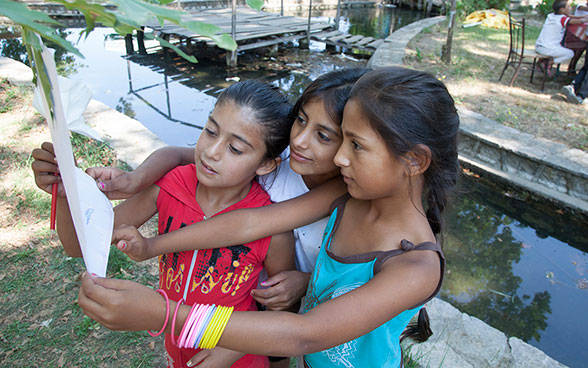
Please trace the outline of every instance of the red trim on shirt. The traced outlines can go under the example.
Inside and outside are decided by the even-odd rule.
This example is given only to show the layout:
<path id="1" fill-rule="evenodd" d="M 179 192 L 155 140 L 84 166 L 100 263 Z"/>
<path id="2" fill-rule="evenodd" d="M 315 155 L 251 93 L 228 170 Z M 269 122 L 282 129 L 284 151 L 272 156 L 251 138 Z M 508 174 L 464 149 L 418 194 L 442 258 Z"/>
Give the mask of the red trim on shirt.
<path id="1" fill-rule="evenodd" d="M 570 18 L 564 15 L 560 20 L 562 27 L 566 28 L 565 27 L 567 26 L 567 22 L 568 23 Z"/>

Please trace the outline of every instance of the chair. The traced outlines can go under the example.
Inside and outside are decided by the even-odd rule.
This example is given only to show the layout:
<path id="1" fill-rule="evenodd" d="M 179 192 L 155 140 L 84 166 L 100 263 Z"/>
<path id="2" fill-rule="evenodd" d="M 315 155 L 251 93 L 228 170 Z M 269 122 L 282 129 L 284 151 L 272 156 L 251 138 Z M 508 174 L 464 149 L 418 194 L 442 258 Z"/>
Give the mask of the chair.
<path id="1" fill-rule="evenodd" d="M 509 12 L 509 23 L 510 45 L 509 53 L 503 69 L 499 79 L 500 82 L 507 68 L 511 66 L 515 69 L 514 73 L 509 84 L 511 88 L 520 71 L 522 65 L 531 65 L 531 74 L 530 83 L 533 83 L 534 72 L 538 62 L 546 60 L 551 63 L 553 58 L 549 56 L 536 53 L 534 49 L 525 49 L 525 20 L 523 17 L 522 21 L 518 21 L 512 18 L 511 14 Z M 546 78 L 547 78 L 547 69 L 545 67 L 541 91 L 543 91 Z M 533 61 L 531 62 L 531 57 Z"/>

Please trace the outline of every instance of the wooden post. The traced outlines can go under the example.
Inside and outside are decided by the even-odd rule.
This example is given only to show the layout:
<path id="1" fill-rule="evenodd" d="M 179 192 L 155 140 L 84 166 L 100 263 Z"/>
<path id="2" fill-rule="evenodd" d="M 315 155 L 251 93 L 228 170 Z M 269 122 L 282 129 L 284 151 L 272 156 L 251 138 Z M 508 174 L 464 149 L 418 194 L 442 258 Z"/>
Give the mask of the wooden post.
<path id="1" fill-rule="evenodd" d="M 451 64 L 451 55 L 452 41 L 454 25 L 455 21 L 456 5 L 456 0 L 451 0 L 451 9 L 449 13 L 449 17 L 448 32 L 446 45 L 443 46 L 442 51 L 442 60 L 446 62 L 444 63 Z"/>
<path id="2" fill-rule="evenodd" d="M 125 43 L 126 51 L 127 55 L 131 55 L 134 54 L 133 38 L 132 34 L 128 34 L 126 35 L 125 36 Z"/>
<path id="3" fill-rule="evenodd" d="M 146 55 L 147 54 L 144 42 L 144 27 L 141 27 L 141 30 L 137 30 L 137 40 L 139 52 L 139 54 L 144 55 Z"/>
<path id="4" fill-rule="evenodd" d="M 309 47 L 310 43 L 311 22 L 312 4 L 312 0 L 309 0 L 308 20 L 307 33 L 307 47 Z"/>
<path id="5" fill-rule="evenodd" d="M 284 0 L 281 0 L 281 10 L 280 15 L 283 16 L 284 16 Z"/>
<path id="6" fill-rule="evenodd" d="M 426 17 L 430 17 L 430 16 L 432 9 L 433 4 L 433 0 L 428 0 L 427 4 L 426 13 Z"/>
<path id="7" fill-rule="evenodd" d="M 231 26 L 231 36 L 235 41 L 236 37 L 236 0 L 232 0 L 232 5 Z M 237 50 L 233 50 L 235 51 L 227 52 L 227 66 L 231 67 L 235 67 L 237 64 Z"/>
<path id="8" fill-rule="evenodd" d="M 341 0 L 338 0 L 337 5 L 336 15 L 335 22 L 335 29 L 338 30 L 339 28 L 340 19 L 341 7 Z"/>

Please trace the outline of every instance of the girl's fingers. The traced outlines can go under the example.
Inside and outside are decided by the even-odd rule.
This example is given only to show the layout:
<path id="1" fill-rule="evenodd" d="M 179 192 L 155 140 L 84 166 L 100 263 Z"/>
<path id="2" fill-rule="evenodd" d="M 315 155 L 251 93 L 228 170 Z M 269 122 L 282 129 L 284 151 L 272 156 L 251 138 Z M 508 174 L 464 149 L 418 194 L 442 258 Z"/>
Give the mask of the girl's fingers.
<path id="1" fill-rule="evenodd" d="M 53 144 L 50 142 L 43 142 L 41 146 L 42 149 L 47 151 L 51 153 L 54 157 L 55 155 L 55 153 Z"/>
<path id="2" fill-rule="evenodd" d="M 43 148 L 37 148 L 33 150 L 31 154 L 34 159 L 41 160 L 56 163 L 55 155 L 54 154 L 52 149 L 51 147 L 51 151 L 47 150 Z"/>
<path id="3" fill-rule="evenodd" d="M 187 366 L 189 367 L 193 367 L 199 364 L 205 359 L 207 355 L 207 351 L 206 350 L 202 350 L 196 354 L 188 361 Z"/>

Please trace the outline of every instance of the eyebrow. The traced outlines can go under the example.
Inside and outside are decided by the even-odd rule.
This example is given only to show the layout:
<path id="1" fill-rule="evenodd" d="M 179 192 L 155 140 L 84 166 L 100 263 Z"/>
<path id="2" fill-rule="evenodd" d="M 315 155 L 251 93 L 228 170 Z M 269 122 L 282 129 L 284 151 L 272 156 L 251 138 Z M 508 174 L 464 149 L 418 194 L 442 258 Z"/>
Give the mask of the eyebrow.
<path id="1" fill-rule="evenodd" d="M 253 149 L 255 149 L 252 144 L 251 144 L 244 138 L 236 134 L 232 133 L 231 134 L 231 135 Z M 220 128 L 220 126 L 216 120 L 211 116 L 209 116 L 209 120 L 219 128 Z"/>
<path id="2" fill-rule="evenodd" d="M 328 131 L 335 135 L 335 136 L 339 137 L 340 135 L 337 131 L 321 123 L 317 123 L 317 125 L 323 129 Z M 300 107 L 300 111 L 308 118 L 308 114 L 304 111 L 303 107 Z"/>
<path id="3" fill-rule="evenodd" d="M 355 134 L 355 133 L 347 131 L 348 132 L 344 132 L 344 136 L 345 136 L 349 138 L 358 139 L 356 140 L 366 141 L 366 139 L 360 136 Z"/>

